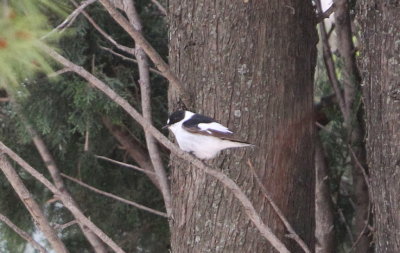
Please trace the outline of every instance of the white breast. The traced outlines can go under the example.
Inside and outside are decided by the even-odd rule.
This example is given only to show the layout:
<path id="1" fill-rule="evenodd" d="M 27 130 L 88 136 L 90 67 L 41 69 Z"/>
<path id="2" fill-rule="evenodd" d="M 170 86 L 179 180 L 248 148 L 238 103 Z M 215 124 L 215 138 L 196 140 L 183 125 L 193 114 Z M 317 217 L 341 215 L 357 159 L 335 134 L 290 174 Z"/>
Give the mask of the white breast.
<path id="1" fill-rule="evenodd" d="M 174 134 L 180 148 L 187 152 L 192 152 L 196 156 L 201 159 L 211 159 L 215 157 L 221 150 L 229 148 L 238 147 L 248 146 L 248 144 L 241 143 L 224 140 L 211 136 L 207 136 L 199 134 L 194 134 L 187 131 L 182 128 L 182 121 L 171 126 L 170 129 Z"/>

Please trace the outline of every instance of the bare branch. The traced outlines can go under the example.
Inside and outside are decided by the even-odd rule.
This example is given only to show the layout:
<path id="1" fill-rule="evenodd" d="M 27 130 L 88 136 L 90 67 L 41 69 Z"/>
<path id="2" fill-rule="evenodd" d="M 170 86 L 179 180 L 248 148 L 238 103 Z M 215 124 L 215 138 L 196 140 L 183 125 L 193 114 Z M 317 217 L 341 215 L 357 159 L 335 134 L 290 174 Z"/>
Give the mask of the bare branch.
<path id="1" fill-rule="evenodd" d="M 83 2 L 82 2 L 80 6 L 75 9 L 63 22 L 50 32 L 42 37 L 41 39 L 45 39 L 46 38 L 52 34 L 57 31 L 61 31 L 62 32 L 72 24 L 80 13 L 88 6 L 98 0 L 87 0 Z"/>
<path id="2" fill-rule="evenodd" d="M 77 220 L 78 220 L 86 226 L 92 231 L 105 243 L 112 248 L 115 252 L 120 253 L 125 253 L 116 243 L 101 230 L 84 215 L 73 203 L 70 198 L 67 197 L 63 194 L 49 181 L 41 174 L 32 167 L 25 161 L 14 152 L 10 149 L 2 142 L 0 140 L 0 150 L 8 155 L 12 159 L 16 162 L 26 171 L 36 179 L 44 185 L 54 194 L 60 199 L 65 206 L 67 208 L 73 213 Z"/>
<path id="3" fill-rule="evenodd" d="M 115 138 L 122 146 L 130 157 L 144 170 L 146 174 L 156 187 L 161 191 L 159 183 L 149 156 L 147 150 L 141 146 L 141 143 L 129 133 L 125 127 L 119 126 L 111 123 L 109 119 L 105 117 L 102 118 L 103 123 Z"/>
<path id="4" fill-rule="evenodd" d="M 340 84 L 336 74 L 335 66 L 333 61 L 332 54 L 330 47 L 326 30 L 325 25 L 322 21 L 319 25 L 321 39 L 323 47 L 323 57 L 329 80 L 337 97 L 339 107 L 343 115 L 343 117 L 347 118 L 346 105 L 343 95 L 341 91 Z M 322 13 L 322 9 L 320 0 L 316 0 L 315 2 L 317 7 L 318 12 Z"/>
<path id="5" fill-rule="evenodd" d="M 27 233 L 18 227 L 7 218 L 7 217 L 0 213 L 0 221 L 4 222 L 7 226 L 9 226 L 12 230 L 29 243 L 36 249 L 41 253 L 47 253 L 46 249 L 37 242 Z"/>
<path id="6" fill-rule="evenodd" d="M 70 71 L 68 68 L 64 68 L 62 69 L 57 71 L 53 73 L 49 74 L 48 75 L 49 78 L 55 77 L 62 74 L 66 73 Z"/>
<path id="7" fill-rule="evenodd" d="M 120 57 L 124 60 L 129 61 L 134 63 L 138 63 L 139 62 L 135 59 L 128 57 L 125 56 L 116 52 L 109 48 L 100 46 L 100 48 L 109 52 L 112 54 L 113 54 Z M 150 71 L 154 73 L 163 77 L 164 77 L 162 73 L 157 70 L 153 68 L 149 68 Z"/>
<path id="8" fill-rule="evenodd" d="M 115 92 L 103 82 L 80 66 L 74 64 L 49 47 L 42 45 L 42 49 L 54 59 L 66 67 L 70 67 L 73 71 L 89 82 L 92 86 L 97 88 L 110 98 L 113 101 L 119 105 L 134 119 L 144 128 L 148 131 L 162 144 L 169 149 L 177 156 L 192 164 L 197 168 L 202 170 L 207 174 L 213 177 L 221 183 L 230 191 L 241 204 L 245 213 L 260 232 L 271 244 L 276 249 L 280 252 L 290 252 L 287 248 L 263 221 L 248 198 L 236 183 L 226 175 L 219 170 L 211 168 L 195 157 L 183 151 L 171 142 L 149 122 L 141 115 L 124 99 Z M 183 168 L 188 168 L 187 166 L 183 166 Z"/>
<path id="9" fill-rule="evenodd" d="M 317 15 L 317 23 L 319 23 L 323 21 L 324 19 L 329 18 L 331 14 L 335 11 L 335 5 L 333 2 L 332 4 L 325 12 L 321 12 L 321 13 Z"/>
<path id="10" fill-rule="evenodd" d="M 44 235 L 51 245 L 54 250 L 58 253 L 68 253 L 67 249 L 61 240 L 57 236 L 56 231 L 50 226 L 49 222 L 39 206 L 32 196 L 15 170 L 11 165 L 5 155 L 2 152 L 0 155 L 0 168 L 21 200 L 24 204 L 34 220 Z"/>
<path id="11" fill-rule="evenodd" d="M 142 205 L 132 201 L 128 200 L 125 199 L 116 195 L 100 190 L 81 181 L 75 178 L 69 176 L 65 174 L 61 173 L 61 177 L 62 176 L 86 188 L 97 193 L 119 201 L 145 211 L 164 217 L 168 217 L 166 213 L 155 210 Z"/>
<path id="12" fill-rule="evenodd" d="M 148 174 L 156 174 L 152 171 L 145 170 L 141 168 L 134 165 L 129 164 L 114 160 L 103 156 L 95 155 L 96 159 L 97 158 L 111 162 L 125 167 L 131 168 L 138 171 Z"/>
<path id="13" fill-rule="evenodd" d="M 60 230 L 60 231 L 65 229 L 75 224 L 79 224 L 77 220 L 73 220 L 64 224 L 58 224 L 54 226 L 54 229 L 59 230 Z"/>
<path id="14" fill-rule="evenodd" d="M 247 163 L 249 166 L 253 175 L 261 189 L 263 193 L 265 198 L 269 203 L 282 222 L 285 226 L 289 233 L 288 237 L 296 241 L 298 244 L 303 250 L 303 251 L 307 253 L 311 253 L 310 249 L 308 247 L 305 243 L 298 235 L 294 230 L 293 228 L 282 212 L 272 199 L 272 198 L 263 184 L 256 172 L 253 165 L 249 159 Z"/>
<path id="15" fill-rule="evenodd" d="M 349 144 L 348 147 L 353 157 L 357 166 L 359 167 L 363 174 L 365 182 L 367 186 L 368 190 L 370 196 L 372 196 L 370 183 L 369 182 L 369 178 L 367 174 L 366 169 L 362 165 L 360 161 L 353 150 L 353 149 Z"/>
<path id="16" fill-rule="evenodd" d="M 156 0 L 151 0 L 156 6 L 159 10 L 164 16 L 167 16 L 167 12 L 165 8 L 160 4 L 162 3 L 160 3 Z"/>
<path id="17" fill-rule="evenodd" d="M 75 206 L 75 209 L 80 210 L 80 208 L 78 204 L 70 194 L 65 186 L 63 181 L 60 175 L 60 171 L 56 164 L 54 159 L 48 149 L 46 145 L 42 139 L 37 133 L 27 122 L 20 111 L 20 116 L 25 124 L 26 129 L 31 136 L 35 146 L 39 153 L 49 172 L 56 187 L 60 193 L 70 200 L 71 204 Z M 91 231 L 86 229 L 84 225 L 76 216 L 74 209 L 70 209 L 72 214 L 78 221 L 78 223 L 84 235 L 87 239 L 95 251 L 99 253 L 106 253 L 107 249 L 98 237 Z M 18 105 L 15 104 L 15 106 L 18 111 Z"/>
<path id="18" fill-rule="evenodd" d="M 183 102 L 189 107 L 190 103 L 190 98 L 189 94 L 185 89 L 178 77 L 172 72 L 169 66 L 138 30 L 134 28 L 124 16 L 114 8 L 113 4 L 108 0 L 99 0 L 103 5 L 109 13 L 122 28 L 135 40 L 137 46 L 140 46 L 146 53 L 156 66 L 159 71 L 167 78 L 170 83 L 177 91 L 181 97 Z"/>
<path id="19" fill-rule="evenodd" d="M 131 55 L 135 55 L 135 50 L 132 48 L 127 47 L 119 44 L 98 25 L 85 11 L 82 11 L 82 13 L 85 17 L 100 34 L 104 37 L 116 47 L 120 50 L 125 52 Z M 69 0 L 76 6 L 78 6 L 78 4 L 73 0 Z"/>
<path id="20" fill-rule="evenodd" d="M 172 213 L 170 187 L 165 170 L 155 138 L 145 129 L 145 134 L 146 142 L 152 164 L 157 177 L 164 200 L 167 213 L 170 217 Z M 136 54 L 138 62 L 140 80 L 139 80 L 141 95 L 142 113 L 145 120 L 152 124 L 151 105 L 150 79 L 148 59 L 144 51 L 140 45 L 136 45 Z M 128 0 L 123 0 L 123 4 L 125 7 L 125 12 L 130 22 L 140 35 L 142 33 L 142 27 L 140 19 L 132 1 Z"/>

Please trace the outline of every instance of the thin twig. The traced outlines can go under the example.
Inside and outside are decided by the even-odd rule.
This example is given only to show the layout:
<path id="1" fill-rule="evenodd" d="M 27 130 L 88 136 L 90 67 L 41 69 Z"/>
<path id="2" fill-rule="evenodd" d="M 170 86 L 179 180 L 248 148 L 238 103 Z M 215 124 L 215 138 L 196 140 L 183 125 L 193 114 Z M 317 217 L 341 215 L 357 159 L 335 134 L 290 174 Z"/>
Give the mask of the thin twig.
<path id="1" fill-rule="evenodd" d="M 72 24 L 79 14 L 88 6 L 98 0 L 87 0 L 83 2 L 82 2 L 80 6 L 75 9 L 63 22 L 54 29 L 42 37 L 41 38 L 42 40 L 46 38 L 52 34 L 57 31 L 60 31 L 61 33 Z"/>
<path id="2" fill-rule="evenodd" d="M 71 71 L 71 70 L 67 68 L 63 68 L 63 69 L 57 71 L 49 74 L 46 76 L 50 78 L 55 77 L 57 76 L 68 72 Z"/>
<path id="3" fill-rule="evenodd" d="M 167 12 L 165 8 L 160 4 L 162 3 L 160 3 L 156 0 L 151 0 L 156 6 L 159 10 L 164 16 L 167 16 Z"/>
<path id="4" fill-rule="evenodd" d="M 131 168 L 138 171 L 148 174 L 156 174 L 152 171 L 145 170 L 137 166 L 125 163 L 108 158 L 103 156 L 95 155 L 96 159 L 97 158 L 111 162 L 125 167 Z"/>
<path id="5" fill-rule="evenodd" d="M 323 54 L 324 62 L 327 72 L 329 80 L 337 97 L 338 103 L 340 110 L 342 113 L 344 118 L 347 119 L 346 106 L 344 98 L 342 92 L 341 93 L 340 83 L 337 77 L 335 67 L 332 56 L 331 48 L 330 47 L 326 30 L 324 22 L 320 22 L 322 23 L 319 23 L 320 34 L 323 47 Z M 321 13 L 322 9 L 320 0 L 315 0 L 316 5 L 317 7 L 317 11 Z"/>
<path id="6" fill-rule="evenodd" d="M 65 174 L 61 173 L 61 176 L 82 186 L 90 190 L 102 195 L 119 201 L 145 211 L 164 217 L 169 217 L 166 213 L 155 210 L 142 205 L 135 202 L 131 201 L 110 193 L 100 190 L 81 181 L 75 178 L 69 176 Z"/>
<path id="7" fill-rule="evenodd" d="M 56 188 L 58 189 L 60 193 L 70 200 L 71 205 L 74 205 L 75 208 L 73 209 L 67 207 L 78 222 L 79 225 L 84 235 L 96 253 L 106 253 L 107 249 L 100 239 L 91 231 L 86 229 L 83 223 L 77 218 L 77 214 L 75 213 L 74 209 L 81 210 L 78 204 L 68 191 L 60 175 L 60 170 L 57 165 L 53 157 L 42 138 L 40 136 L 26 120 L 23 113 L 19 108 L 18 104 L 14 103 L 14 108 L 20 113 L 18 113 L 31 137 L 34 144 L 49 172 Z"/>
<path id="8" fill-rule="evenodd" d="M 187 107 L 190 107 L 191 103 L 190 97 L 188 91 L 185 89 L 180 80 L 170 68 L 170 67 L 163 59 L 158 53 L 151 45 L 143 36 L 140 32 L 135 29 L 129 22 L 114 6 L 109 0 L 99 0 L 105 8 L 118 24 L 135 40 L 137 46 L 140 46 L 146 53 L 156 66 L 156 67 L 168 80 L 180 96 Z"/>
<path id="9" fill-rule="evenodd" d="M 364 168 L 359 160 L 355 154 L 351 146 L 349 144 L 348 147 L 355 161 L 357 166 L 359 167 L 363 174 L 365 182 L 367 186 L 370 197 L 372 196 L 370 184 L 368 175 L 367 174 L 366 169 Z"/>
<path id="10" fill-rule="evenodd" d="M 331 14 L 335 11 L 335 5 L 333 2 L 332 4 L 325 12 L 321 12 L 321 13 L 317 15 L 317 23 L 319 23 L 323 21 L 324 19 L 329 18 Z"/>
<path id="11" fill-rule="evenodd" d="M 165 168 L 155 139 L 150 132 L 144 129 L 146 142 L 152 164 L 158 180 L 165 204 L 167 215 L 172 216 L 171 197 L 170 188 Z M 140 45 L 136 45 L 136 48 L 140 80 L 139 80 L 141 95 L 142 114 L 146 121 L 152 123 L 152 115 L 150 81 L 150 76 L 148 59 L 143 49 Z M 137 32 L 142 35 L 142 25 L 136 9 L 132 1 L 128 0 L 123 0 L 123 4 L 125 7 L 125 12 L 130 22 Z"/>
<path id="12" fill-rule="evenodd" d="M 79 224 L 77 220 L 73 220 L 64 224 L 58 224 L 54 226 L 54 229 L 61 231 L 75 224 Z"/>
<path id="13" fill-rule="evenodd" d="M 82 11 L 82 13 L 89 22 L 99 33 L 116 47 L 120 50 L 125 52 L 131 55 L 135 55 L 136 53 L 134 49 L 132 48 L 127 47 L 118 43 L 109 35 L 94 21 L 86 11 Z M 75 6 L 79 6 L 78 5 L 75 0 L 70 0 L 71 4 L 72 2 Z"/>
<path id="14" fill-rule="evenodd" d="M 137 60 L 123 55 L 116 52 L 109 48 L 100 46 L 100 48 L 109 52 L 112 54 L 113 54 L 120 57 L 124 60 L 132 62 L 137 64 L 138 62 Z M 153 68 L 150 68 L 149 70 L 154 73 L 164 77 L 162 73 L 157 70 Z"/>
<path id="15" fill-rule="evenodd" d="M 363 174 L 365 182 L 367 186 L 369 195 L 368 202 L 368 211 L 367 218 L 365 222 L 365 224 L 363 228 L 357 237 L 356 241 L 353 244 L 350 250 L 351 253 L 355 248 L 368 228 L 370 218 L 371 210 L 371 202 L 372 194 L 370 185 L 369 178 L 366 171 L 364 167 L 359 160 L 355 154 L 351 146 L 349 144 L 348 146 L 349 150 L 352 155 L 357 166 L 359 167 Z"/>
<path id="16" fill-rule="evenodd" d="M 354 238 L 352 232 L 348 223 L 345 217 L 341 208 L 337 208 L 337 210 L 339 214 L 340 218 L 345 226 L 347 234 L 349 235 L 350 240 L 353 245 L 354 243 Z M 337 202 L 336 205 L 337 207 Z"/>
<path id="17" fill-rule="evenodd" d="M 255 178 L 263 193 L 265 198 L 269 203 L 284 225 L 290 234 L 286 237 L 288 237 L 296 241 L 298 244 L 303 250 L 303 251 L 307 253 L 311 253 L 311 252 L 309 248 L 304 241 L 300 238 L 282 212 L 272 199 L 272 198 L 263 184 L 261 180 L 257 174 L 253 165 L 250 160 L 246 161 L 250 168 L 254 178 Z"/>
<path id="18" fill-rule="evenodd" d="M 264 238 L 268 240 L 274 248 L 281 252 L 285 253 L 289 251 L 283 243 L 271 230 L 263 221 L 257 212 L 249 199 L 236 183 L 225 174 L 218 169 L 214 169 L 208 166 L 201 161 L 190 154 L 181 150 L 175 145 L 140 114 L 124 99 L 102 81 L 90 73 L 80 66 L 76 65 L 65 58 L 54 50 L 45 45 L 41 45 L 41 49 L 51 56 L 55 60 L 66 67 L 70 67 L 73 71 L 89 82 L 94 87 L 98 89 L 120 106 L 134 119 L 144 128 L 148 131 L 163 145 L 178 157 L 194 165 L 194 168 L 198 169 L 213 177 L 225 187 L 232 192 L 232 193 L 242 206 L 245 213 L 260 232 Z M 192 168 L 188 166 L 184 166 L 181 168 Z"/>
<path id="19" fill-rule="evenodd" d="M 36 249 L 41 253 L 47 253 L 46 249 L 37 242 L 27 233 L 18 227 L 7 218 L 7 217 L 0 213 L 0 221 L 4 222 L 10 228 L 21 237 L 27 241 L 29 243 Z"/>
<path id="20" fill-rule="evenodd" d="M 115 252 L 120 253 L 125 253 L 117 244 L 100 229 L 83 214 L 80 210 L 76 208 L 72 201 L 63 194 L 48 180 L 41 174 L 31 166 L 18 155 L 4 144 L 4 143 L 0 141 L 0 151 L 5 153 L 18 164 L 26 171 L 45 186 L 62 201 L 62 202 L 70 211 L 75 213 L 75 217 L 79 220 L 94 233 L 105 243 L 112 248 Z"/>

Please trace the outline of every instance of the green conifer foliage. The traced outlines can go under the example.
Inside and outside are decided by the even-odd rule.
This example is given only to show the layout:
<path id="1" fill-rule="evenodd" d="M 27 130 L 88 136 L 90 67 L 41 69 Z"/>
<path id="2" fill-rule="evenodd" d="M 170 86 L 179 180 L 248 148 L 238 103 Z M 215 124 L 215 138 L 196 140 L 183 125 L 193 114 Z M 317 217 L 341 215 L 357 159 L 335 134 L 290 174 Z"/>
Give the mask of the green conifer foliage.
<path id="1" fill-rule="evenodd" d="M 142 129 L 115 104 L 101 93 L 89 87 L 85 81 L 72 73 L 66 73 L 54 78 L 47 78 L 48 71 L 61 69 L 57 64 L 50 66 L 43 53 L 35 47 L 38 40 L 33 40 L 19 49 L 26 65 L 34 58 L 25 54 L 34 54 L 40 56 L 40 74 L 38 66 L 25 66 L 8 51 L 10 77 L 4 78 L 8 93 L 22 90 L 23 96 L 14 96 L 21 110 L 17 113 L 12 105 L 7 103 L 0 103 L 0 139 L 18 153 L 34 167 L 50 179 L 49 175 L 21 121 L 19 113 L 24 114 L 26 119 L 42 137 L 62 172 L 100 189 L 137 202 L 158 210 L 164 210 L 161 194 L 144 174 L 97 159 L 94 155 L 102 155 L 116 160 L 134 163 L 102 123 L 102 118 L 106 117 L 116 124 L 125 128 L 146 147 Z M 68 188 L 86 215 L 117 242 L 127 252 L 161 252 L 165 252 L 168 241 L 168 227 L 167 220 L 96 194 L 69 181 L 65 181 Z M 102 49 L 101 46 L 116 49 L 105 39 L 80 15 L 67 31 L 68 35 L 57 39 L 58 51 L 75 63 L 80 65 L 93 73 L 140 110 L 140 90 L 138 82 L 139 77 L 136 64 L 122 59 Z M 143 0 L 136 3 L 143 22 L 145 35 L 161 54 L 166 58 L 167 52 L 167 36 L 165 22 L 151 2 Z M 33 234 L 34 226 L 27 212 L 1 173 L 0 175 L 0 210 L 19 226 L 28 232 Z M 74 219 L 69 212 L 56 203 L 46 203 L 53 196 L 33 179 L 19 170 L 32 193 L 45 209 L 54 224 L 64 224 Z M 134 42 L 109 16 L 100 5 L 91 5 L 86 10 L 106 32 L 121 44 L 134 48 Z M 167 85 L 165 79 L 151 73 L 153 113 L 155 124 L 160 127 L 165 121 L 167 113 Z M 59 232 L 70 252 L 93 252 L 76 224 Z M 54 13 L 52 8 L 36 9 L 39 16 L 39 10 L 45 10 L 48 18 L 41 17 L 41 23 L 34 27 L 21 25 L 36 35 L 35 39 L 40 38 L 63 21 L 64 17 Z M 26 243 L 6 227 L 0 225 L 0 246 L 1 252 L 22 252 Z M 84 150 L 87 134 L 89 137 L 88 150 Z M 2 57 L 0 48 L 0 61 L 4 62 Z M 58 37 L 56 32 L 51 38 Z M 12 83 L 12 91 L 8 85 Z M 0 76 L 6 76 L 1 71 Z"/>

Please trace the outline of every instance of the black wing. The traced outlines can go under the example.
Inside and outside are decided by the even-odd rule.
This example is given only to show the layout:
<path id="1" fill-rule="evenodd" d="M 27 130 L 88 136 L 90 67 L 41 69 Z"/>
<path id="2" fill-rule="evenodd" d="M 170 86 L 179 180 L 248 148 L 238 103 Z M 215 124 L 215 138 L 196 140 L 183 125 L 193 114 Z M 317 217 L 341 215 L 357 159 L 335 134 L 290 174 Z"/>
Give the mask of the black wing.
<path id="1" fill-rule="evenodd" d="M 234 133 L 232 132 L 227 128 L 217 122 L 213 119 L 209 117 L 203 115 L 197 114 L 195 114 L 188 120 L 183 123 L 182 126 L 186 131 L 196 134 L 199 134 L 207 136 L 212 136 L 226 140 L 234 141 L 237 142 L 246 143 L 248 142 L 241 141 L 234 138 Z M 211 124 L 209 128 L 206 128 L 207 124 Z M 203 127 L 199 127 L 199 124 L 205 124 L 201 126 Z M 214 123 L 214 128 L 213 126 Z"/>

